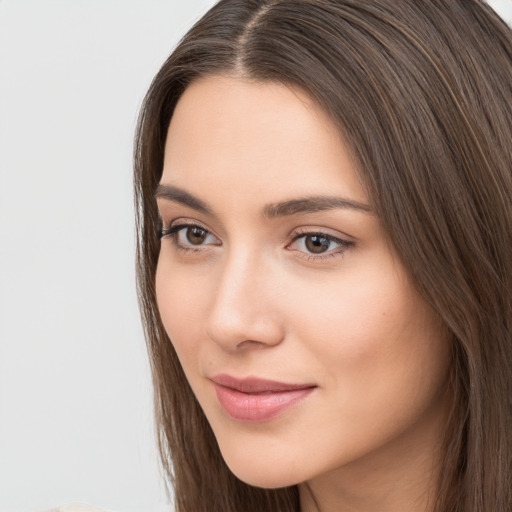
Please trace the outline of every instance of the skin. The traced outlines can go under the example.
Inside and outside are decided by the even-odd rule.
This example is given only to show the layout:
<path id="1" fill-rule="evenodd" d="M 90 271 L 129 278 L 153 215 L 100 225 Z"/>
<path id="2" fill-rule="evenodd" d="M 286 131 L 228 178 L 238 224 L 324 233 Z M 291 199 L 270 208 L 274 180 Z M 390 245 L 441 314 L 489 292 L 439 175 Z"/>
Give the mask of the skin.
<path id="1" fill-rule="evenodd" d="M 391 246 L 360 181 L 355 164 L 334 123 L 303 91 L 275 83 L 261 83 L 230 76 L 209 76 L 190 85 L 180 99 L 171 122 L 166 143 L 162 185 L 177 187 L 210 206 L 208 213 L 169 197 L 156 197 L 165 229 L 191 222 L 205 230 L 198 244 L 189 242 L 187 228 L 163 237 L 155 284 L 161 317 L 190 383 L 212 427 L 226 463 L 239 478 L 252 485 L 271 488 L 299 484 L 302 511 L 431 511 L 439 449 L 451 401 L 446 391 L 450 362 L 449 340 L 439 320 L 417 292 L 402 262 Z M 316 387 L 308 397 L 271 420 L 249 423 L 231 419 L 220 404 L 210 378 L 221 372 L 241 378 L 251 376 L 297 384 L 313 383 Z M 362 209 L 341 207 L 274 217 L 261 215 L 268 205 L 307 196 L 340 197 L 368 207 Z M 305 233 L 324 233 L 345 242 L 326 241 L 320 254 L 311 254 Z"/>

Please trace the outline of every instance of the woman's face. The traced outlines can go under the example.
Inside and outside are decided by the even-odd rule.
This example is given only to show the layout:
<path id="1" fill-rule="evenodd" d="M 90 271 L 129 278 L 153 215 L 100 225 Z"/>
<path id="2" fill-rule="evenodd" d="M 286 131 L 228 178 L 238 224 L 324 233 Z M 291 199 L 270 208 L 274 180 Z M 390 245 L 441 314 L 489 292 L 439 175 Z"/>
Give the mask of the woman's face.
<path id="1" fill-rule="evenodd" d="M 332 121 L 302 91 L 274 83 L 260 83 L 212 75 L 189 86 L 177 105 L 168 133 L 163 174 L 156 198 L 164 227 L 156 279 L 157 300 L 164 326 L 177 352 L 187 378 L 213 430 L 227 464 L 240 479 L 260 487 L 279 487 L 347 473 L 355 468 L 407 466 L 403 460 L 429 457 L 445 426 L 447 406 L 444 391 L 449 365 L 449 343 L 439 320 L 420 297 L 371 208 L 348 151 Z"/>

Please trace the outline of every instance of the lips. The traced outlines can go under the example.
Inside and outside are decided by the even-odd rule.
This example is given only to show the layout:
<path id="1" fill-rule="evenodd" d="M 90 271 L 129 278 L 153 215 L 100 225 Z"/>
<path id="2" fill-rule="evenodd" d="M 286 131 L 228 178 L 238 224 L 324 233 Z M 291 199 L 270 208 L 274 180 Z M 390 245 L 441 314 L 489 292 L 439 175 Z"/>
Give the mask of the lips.
<path id="1" fill-rule="evenodd" d="M 251 377 L 240 379 L 222 373 L 211 378 L 220 404 L 228 415 L 233 419 L 246 422 L 259 422 L 269 420 L 283 413 L 292 406 L 305 399 L 317 386 L 312 384 L 292 384 Z"/>

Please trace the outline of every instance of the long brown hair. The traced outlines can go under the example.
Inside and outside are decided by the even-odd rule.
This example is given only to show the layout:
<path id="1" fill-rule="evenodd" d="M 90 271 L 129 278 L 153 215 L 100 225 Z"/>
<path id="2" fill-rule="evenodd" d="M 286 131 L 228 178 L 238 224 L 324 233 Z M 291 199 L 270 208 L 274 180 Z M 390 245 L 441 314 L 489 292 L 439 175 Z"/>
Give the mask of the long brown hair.
<path id="1" fill-rule="evenodd" d="M 186 380 L 174 350 L 162 326 L 155 298 L 155 273 L 159 250 L 158 221 L 154 193 L 161 176 L 166 133 L 176 104 L 185 88 L 200 76 L 223 73 L 263 81 L 275 81 L 302 87 L 335 121 L 352 150 L 373 206 L 423 297 L 441 317 L 452 336 L 453 365 L 451 379 L 455 400 L 447 431 L 436 505 L 437 512 L 511 512 L 512 502 L 512 30 L 481 0 L 221 0 L 188 32 L 156 76 L 142 105 L 135 146 L 135 183 L 138 238 L 138 286 L 155 387 L 155 405 L 162 463 L 174 487 L 177 512 L 288 512 L 300 510 L 297 487 L 269 490 L 250 487 L 231 474 L 221 456 L 215 438 Z"/>

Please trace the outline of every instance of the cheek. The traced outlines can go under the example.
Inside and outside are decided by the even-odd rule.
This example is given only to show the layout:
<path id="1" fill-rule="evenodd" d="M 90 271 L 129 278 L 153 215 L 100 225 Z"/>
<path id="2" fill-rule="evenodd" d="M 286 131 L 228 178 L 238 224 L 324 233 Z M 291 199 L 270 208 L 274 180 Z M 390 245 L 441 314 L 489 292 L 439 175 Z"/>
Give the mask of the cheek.
<path id="1" fill-rule="evenodd" d="M 195 353 L 202 329 L 201 320 L 204 318 L 209 296 L 203 286 L 194 286 L 195 280 L 182 268 L 176 268 L 164 259 L 158 263 L 155 281 L 157 304 L 164 327 L 176 350 L 182 364 L 186 364 L 187 358 Z"/>
<path id="2" fill-rule="evenodd" d="M 316 287 L 299 286 L 291 292 L 288 310 L 290 317 L 288 323 L 295 329 L 296 335 L 311 342 L 311 348 L 316 347 L 319 354 L 324 351 L 327 358 L 335 357 L 351 365 L 360 358 L 364 358 L 373 353 L 385 350 L 405 327 L 414 313 L 408 291 L 399 283 L 399 279 L 388 272 L 369 272 L 367 266 L 359 272 L 351 268 L 345 275 L 324 280 L 317 283 Z"/>
<path id="3" fill-rule="evenodd" d="M 345 412 L 348 408 L 361 419 L 370 412 L 387 409 L 397 411 L 401 402 L 405 408 L 425 405 L 436 393 L 446 378 L 450 359 L 450 346 L 440 321 L 418 294 L 403 274 L 393 272 L 392 267 L 385 269 L 382 264 L 374 266 L 382 272 L 365 272 L 364 277 L 354 273 L 340 284 L 326 282 L 322 293 L 318 293 L 314 301 L 309 299 L 307 309 L 299 306 L 294 314 L 295 337 L 301 339 L 310 360 L 318 362 L 324 370 L 323 379 L 326 388 L 336 394 L 336 399 Z M 296 290 L 294 302 L 305 304 L 305 298 Z"/>

